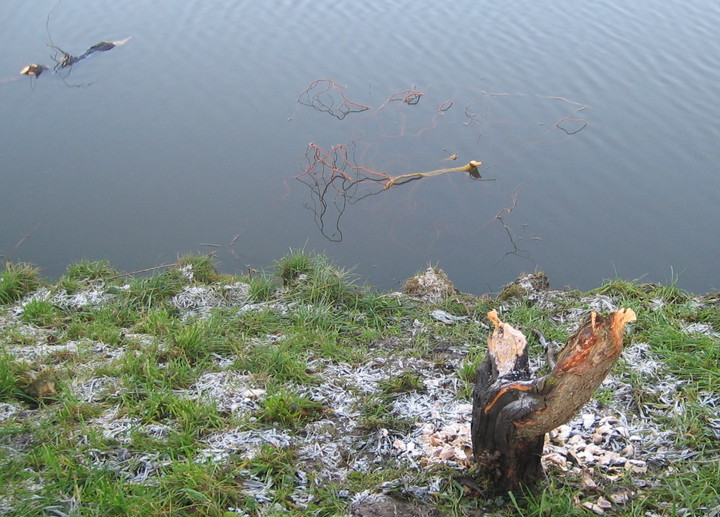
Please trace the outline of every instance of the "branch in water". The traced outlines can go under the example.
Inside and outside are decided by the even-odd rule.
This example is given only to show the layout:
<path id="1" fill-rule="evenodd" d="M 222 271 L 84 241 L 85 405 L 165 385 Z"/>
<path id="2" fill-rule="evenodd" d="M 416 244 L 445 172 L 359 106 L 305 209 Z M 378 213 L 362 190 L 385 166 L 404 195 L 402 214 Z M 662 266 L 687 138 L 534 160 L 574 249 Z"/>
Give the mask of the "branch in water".
<path id="1" fill-rule="evenodd" d="M 391 177 L 384 186 L 385 191 L 395 185 L 401 185 L 410 181 L 426 177 L 430 177 L 453 172 L 467 172 L 475 179 L 480 179 L 481 176 L 478 170 L 482 163 L 483 162 L 472 160 L 469 163 L 462 167 L 440 169 L 427 172 L 412 173 Z"/>

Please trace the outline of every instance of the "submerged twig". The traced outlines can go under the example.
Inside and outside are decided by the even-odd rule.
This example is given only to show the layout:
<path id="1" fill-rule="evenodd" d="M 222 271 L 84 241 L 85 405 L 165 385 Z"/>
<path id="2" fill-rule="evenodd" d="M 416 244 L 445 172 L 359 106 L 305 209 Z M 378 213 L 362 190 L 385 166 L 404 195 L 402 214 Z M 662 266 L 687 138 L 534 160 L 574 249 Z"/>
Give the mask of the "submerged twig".
<path id="1" fill-rule="evenodd" d="M 478 170 L 482 163 L 478 161 L 473 160 L 461 167 L 440 169 L 427 172 L 409 173 L 389 178 L 384 187 L 385 191 L 395 185 L 401 185 L 410 181 L 426 177 L 430 177 L 453 172 L 468 172 L 472 178 L 480 180 L 481 176 Z"/>
<path id="2" fill-rule="evenodd" d="M 382 192 L 396 185 L 401 185 L 419 179 L 454 172 L 468 172 L 472 179 L 481 179 L 479 168 L 483 162 L 472 160 L 463 167 L 438 169 L 433 171 L 411 173 L 394 176 L 384 172 L 375 171 L 359 166 L 355 162 L 352 150 L 345 145 L 337 145 L 327 150 L 314 143 L 309 143 L 305 154 L 309 164 L 296 179 L 309 186 L 313 195 L 314 209 L 317 223 L 324 236 L 333 241 L 342 241 L 342 233 L 339 228 L 339 221 L 347 206 L 368 197 Z M 335 215 L 335 232 L 329 233 L 325 229 L 326 218 L 331 214 Z"/>

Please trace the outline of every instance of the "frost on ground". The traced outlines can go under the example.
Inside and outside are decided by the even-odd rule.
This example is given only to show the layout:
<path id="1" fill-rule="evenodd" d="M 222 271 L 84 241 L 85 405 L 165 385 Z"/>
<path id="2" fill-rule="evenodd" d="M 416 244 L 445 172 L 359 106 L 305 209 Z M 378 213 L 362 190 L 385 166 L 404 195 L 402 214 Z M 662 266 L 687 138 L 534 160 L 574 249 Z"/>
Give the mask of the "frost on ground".
<path id="1" fill-rule="evenodd" d="M 242 306 L 246 304 L 250 297 L 250 286 L 242 282 L 238 282 L 230 285 L 223 285 L 217 284 L 210 286 L 200 285 L 186 286 L 183 291 L 174 296 L 171 303 L 177 308 L 183 311 L 185 319 L 198 315 L 207 316 L 212 308 L 227 306 Z"/>
<path id="2" fill-rule="evenodd" d="M 266 394 L 250 374 L 232 370 L 233 358 L 217 356 L 213 371 L 206 372 L 187 388 L 175 391 L 178 397 L 213 403 L 217 410 L 245 420 L 249 424 L 201 436 L 195 462 L 221 464 L 255 458 L 264 446 L 294 449 L 298 460 L 291 499 L 299 509 L 313 501 L 309 483 L 343 483 L 351 473 L 369 473 L 399 466 L 408 474 L 378 487 L 378 491 L 338 494 L 347 500 L 351 512 L 357 515 L 382 515 L 373 508 L 393 506 L 396 515 L 423 515 L 424 509 L 411 503 L 389 502 L 387 494 L 399 492 L 412 499 L 423 499 L 442 490 L 443 475 L 436 472 L 440 466 L 462 474 L 472 467 L 470 432 L 472 401 L 460 397 L 465 384 L 458 374 L 470 348 L 468 342 L 446 351 L 442 362 L 422 358 L 388 355 L 387 346 L 405 349 L 416 335 L 432 331 L 417 321 L 408 330 L 408 336 L 378 342 L 373 355 L 358 365 L 319 359 L 307 365 L 321 383 L 287 386 L 288 391 L 320 403 L 324 409 L 321 417 L 292 429 L 258 424 L 257 417 Z M 683 382 L 672 376 L 647 343 L 637 343 L 623 351 L 627 374 L 611 374 L 601 388 L 614 394 L 604 405 L 591 400 L 574 419 L 547 435 L 543 463 L 550 474 L 577 478 L 587 490 L 621 478 L 632 478 L 634 488 L 615 492 L 609 497 L 584 500 L 583 505 L 597 515 L 639 496 L 643 488 L 652 482 L 651 469 L 660 468 L 670 474 L 678 463 L 693 456 L 692 450 L 676 446 L 674 431 L 666 427 L 668 416 L 682 416 L 685 410 L 680 391 Z M 114 472 L 120 479 L 135 483 L 154 484 L 171 462 L 168 458 L 132 447 L 134 436 L 149 436 L 162 441 L 176 430 L 176 421 L 148 422 L 126 415 L 112 406 L 87 422 L 92 429 L 117 444 L 105 451 L 90 450 L 84 459 L 88 466 Z M 247 284 L 234 284 L 230 286 L 188 287 L 171 301 L 188 318 L 207 315 L 212 307 L 233 306 L 240 311 L 271 310 L 286 313 L 294 308 L 286 304 L 249 304 Z M 122 359 L 124 354 L 139 352 L 90 340 L 53 345 L 48 331 L 27 326 L 18 331 L 38 341 L 34 344 L 4 348 L 16 359 L 36 362 L 55 352 L 73 353 L 90 352 L 86 367 Z M 75 379 L 68 387 L 79 401 L 111 405 L 125 389 L 120 378 L 89 375 Z M 271 509 L 275 489 L 271 479 L 246 471 L 242 482 L 248 496 Z M 98 289 L 72 295 L 55 295 L 52 302 L 77 307 L 103 303 L 107 296 Z M 34 419 L 41 410 L 28 410 L 17 404 L 1 403 L 0 423 Z M 384 420 L 401 425 L 367 425 L 364 421 L 368 404 L 379 397 L 385 402 Z M 405 372 L 420 379 L 419 386 L 389 395 L 382 387 Z M 569 309 L 557 312 L 556 319 L 572 330 L 586 314 L 588 309 Z M 434 320 L 447 325 L 481 324 L 437 309 L 428 315 Z M 617 309 L 611 298 L 600 295 L 585 299 L 582 304 L 603 312 Z M 534 301 L 546 308 L 554 307 L 563 295 L 555 291 L 537 291 Z M 713 393 L 699 393 L 699 397 L 716 415 L 720 409 L 720 401 Z M 0 444 L 7 455 L 20 455 L 28 444 L 19 441 Z M 1 324 L 18 324 L 24 301 Z M 710 426 L 720 439 L 720 418 L 710 418 Z M 629 374 L 642 379 L 641 391 L 629 383 Z M 684 332 L 709 332 L 706 327 L 687 326 Z M 87 436 L 77 432 L 78 445 L 87 441 Z M 272 335 L 265 343 L 285 338 Z M 49 291 L 34 295 L 50 299 Z M 135 342 L 143 343 L 143 336 L 132 336 Z"/>
<path id="3" fill-rule="evenodd" d="M 47 301 L 56 306 L 66 309 L 93 308 L 97 308 L 112 297 L 105 288 L 104 283 L 98 282 L 85 288 L 72 292 L 66 290 L 54 291 L 49 289 L 43 288 L 35 292 L 33 295 L 26 298 L 16 307 L 15 314 L 20 314 L 28 303 L 34 300 L 40 300 Z"/>
<path id="4" fill-rule="evenodd" d="M 455 371 L 423 359 L 375 357 L 359 365 L 314 362 L 312 369 L 322 371 L 323 383 L 311 386 L 295 386 L 295 391 L 319 402 L 329 409 L 326 418 L 309 423 L 295 434 L 275 430 L 239 432 L 232 430 L 210 437 L 199 461 L 225 461 L 232 453 L 249 459 L 263 442 L 278 446 L 294 446 L 298 452 L 298 491 L 302 488 L 300 482 L 310 472 L 322 480 L 341 482 L 352 472 L 369 473 L 395 463 L 415 472 L 442 464 L 461 473 L 472 466 L 470 432 L 471 402 L 457 398 L 461 382 Z M 684 411 L 677 395 L 681 382 L 666 373 L 659 359 L 651 354 L 648 345 L 640 343 L 625 351 L 625 360 L 631 365 L 639 365 L 636 374 L 643 376 L 646 390 L 654 390 L 664 407 L 638 409 L 631 386 L 620 378 L 610 377 L 603 386 L 615 393 L 614 401 L 604 407 L 592 400 L 574 419 L 548 435 L 543 460 L 548 472 L 574 475 L 587 489 L 625 477 L 632 477 L 636 491 L 617 492 L 610 500 L 591 501 L 593 512 L 600 513 L 611 506 L 626 503 L 651 481 L 644 481 L 649 469 L 657 466 L 671 472 L 673 465 L 693 456 L 692 451 L 674 446 L 673 432 L 664 428 L 656 417 L 663 417 L 668 410 L 678 413 Z M 361 425 L 362 407 L 369 397 L 379 394 L 381 382 L 396 377 L 402 372 L 413 372 L 423 380 L 422 389 L 400 394 L 390 404 L 391 416 L 412 421 L 409 431 L 399 431 L 387 428 L 367 429 Z M 424 486 L 402 487 L 406 496 L 425 497 L 439 491 L 441 477 L 428 474 Z M 464 355 L 460 349 L 451 363 L 458 367 Z M 253 491 L 259 490 L 261 481 L 250 478 Z M 270 500 L 271 486 L 261 489 Z M 643 361 L 634 360 L 639 354 Z"/>

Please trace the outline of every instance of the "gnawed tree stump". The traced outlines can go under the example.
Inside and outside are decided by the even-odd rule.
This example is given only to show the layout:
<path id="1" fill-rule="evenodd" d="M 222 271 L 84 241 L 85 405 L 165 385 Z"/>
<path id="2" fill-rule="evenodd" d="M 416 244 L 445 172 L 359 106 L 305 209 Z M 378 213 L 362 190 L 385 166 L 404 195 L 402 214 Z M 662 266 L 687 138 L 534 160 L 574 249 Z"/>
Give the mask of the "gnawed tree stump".
<path id="1" fill-rule="evenodd" d="M 491 477 L 498 492 L 515 491 L 523 484 L 531 487 L 542 474 L 541 457 L 546 433 L 570 420 L 589 399 L 605 378 L 622 351 L 625 325 L 637 319 L 633 309 L 622 309 L 605 317 L 593 312 L 568 342 L 559 355 L 552 371 L 543 377 L 531 379 L 525 335 L 510 325 L 502 322 L 494 310 L 487 314 L 495 327 L 488 339 L 488 352 L 478 371 L 473 396 L 473 415 L 471 431 L 475 460 Z"/>

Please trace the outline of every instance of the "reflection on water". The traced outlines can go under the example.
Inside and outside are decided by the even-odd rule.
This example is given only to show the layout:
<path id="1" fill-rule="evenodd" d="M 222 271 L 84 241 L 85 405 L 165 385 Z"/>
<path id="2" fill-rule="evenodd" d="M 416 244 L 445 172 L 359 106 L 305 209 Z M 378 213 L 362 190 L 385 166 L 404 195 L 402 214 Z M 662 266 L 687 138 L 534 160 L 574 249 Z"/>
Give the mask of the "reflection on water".
<path id="1" fill-rule="evenodd" d="M 61 274 L 68 262 L 108 257 L 119 269 L 132 270 L 174 260 L 178 253 L 215 250 L 227 271 L 269 265 L 293 247 L 324 251 L 380 288 L 392 288 L 430 262 L 441 265 L 462 290 L 479 293 L 497 289 L 522 272 L 541 267 L 554 284 L 588 288 L 613 275 L 662 282 L 681 272 L 680 286 L 701 292 L 719 287 L 714 265 L 720 246 L 716 211 L 720 197 L 717 142 L 720 134 L 712 109 L 720 65 L 714 34 L 720 14 L 714 2 L 625 4 L 614 0 L 581 5 L 565 1 L 519 2 L 491 7 L 467 1 L 424 7 L 406 2 L 323 3 L 311 2 L 132 2 L 61 0 L 56 7 L 11 0 L 0 6 L 2 18 L 13 21 L 0 33 L 1 132 L 0 175 L 0 254 L 41 265 L 49 276 Z M 352 150 L 340 171 L 394 176 L 460 167 L 472 160 L 481 161 L 482 182 L 464 174 L 442 174 L 384 190 L 378 181 L 343 184 L 319 180 L 306 186 L 309 142 L 319 148 Z M 76 63 L 63 73 L 21 78 L 18 71 L 33 62 L 53 65 L 51 44 L 76 57 L 96 43 L 132 37 L 123 47 Z M 318 227 L 317 187 L 333 189 L 320 206 L 330 214 L 320 218 L 332 242 Z"/>

